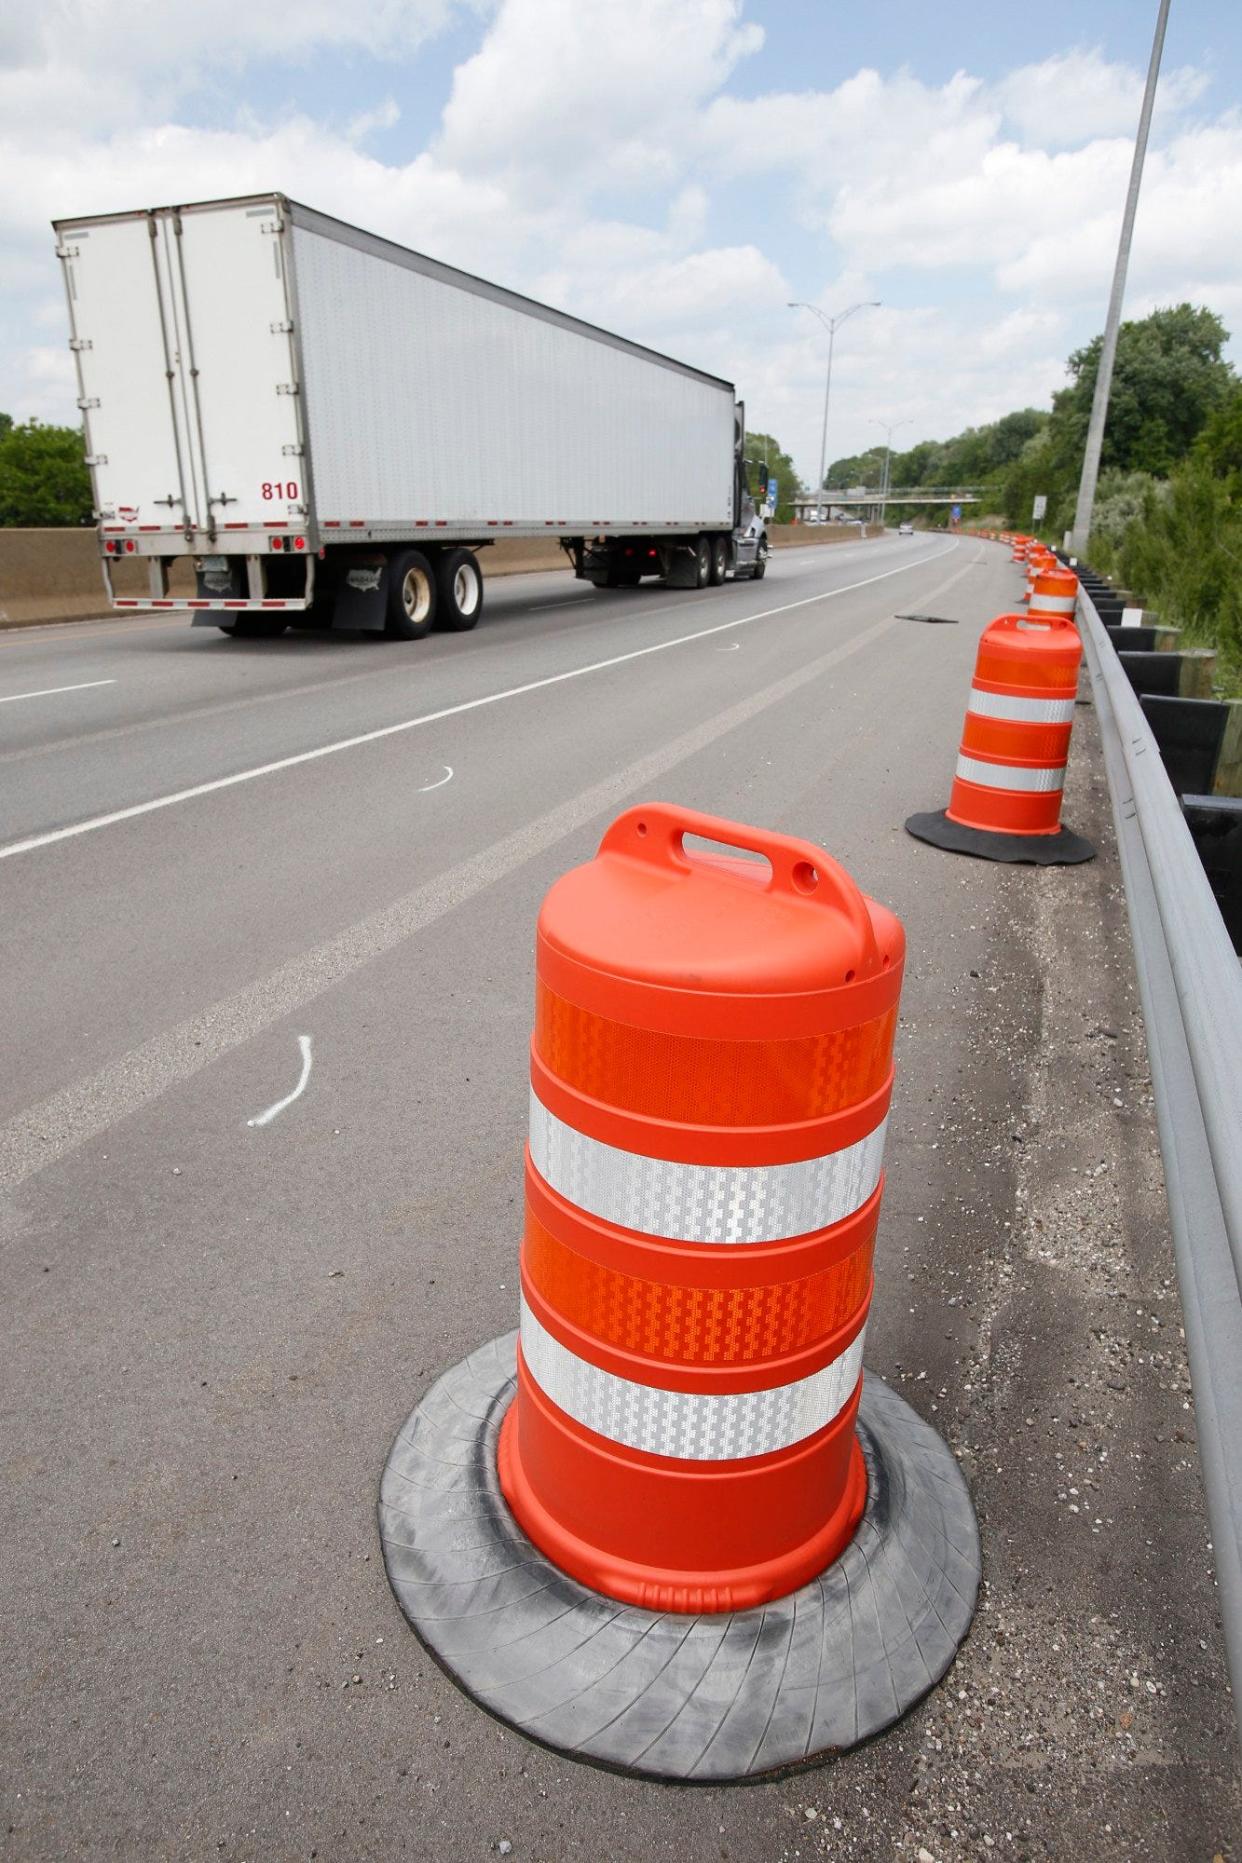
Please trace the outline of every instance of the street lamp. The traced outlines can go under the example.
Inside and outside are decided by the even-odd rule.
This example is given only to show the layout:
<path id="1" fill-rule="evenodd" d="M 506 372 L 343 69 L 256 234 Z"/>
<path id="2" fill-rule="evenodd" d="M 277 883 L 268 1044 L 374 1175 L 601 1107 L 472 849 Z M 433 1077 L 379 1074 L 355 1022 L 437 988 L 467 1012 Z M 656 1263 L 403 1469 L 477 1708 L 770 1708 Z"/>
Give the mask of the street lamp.
<path id="1" fill-rule="evenodd" d="M 879 424 L 886 433 L 885 458 L 881 484 L 880 523 L 884 526 L 886 504 L 890 481 L 890 468 L 893 433 L 902 426 L 911 424 L 913 417 L 908 417 L 896 422 L 887 422 L 877 417 L 873 417 L 872 424 Z"/>
<path id="2" fill-rule="evenodd" d="M 824 511 L 822 499 L 826 466 L 826 442 L 834 343 L 837 328 L 862 308 L 879 308 L 881 301 L 859 301 L 838 315 L 829 315 L 815 305 L 801 301 L 789 301 L 787 308 L 805 308 L 815 315 L 829 332 L 829 342 L 821 442 L 821 454 L 818 487 L 820 501 L 818 507 L 819 517 L 822 522 Z"/>

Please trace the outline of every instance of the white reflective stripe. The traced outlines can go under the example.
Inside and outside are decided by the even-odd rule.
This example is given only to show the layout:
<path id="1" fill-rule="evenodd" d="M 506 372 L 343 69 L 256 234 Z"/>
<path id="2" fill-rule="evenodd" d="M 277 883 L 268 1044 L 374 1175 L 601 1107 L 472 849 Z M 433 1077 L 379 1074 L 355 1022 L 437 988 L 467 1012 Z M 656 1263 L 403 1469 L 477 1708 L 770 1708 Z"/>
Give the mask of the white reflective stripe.
<path id="1" fill-rule="evenodd" d="M 1038 612 L 1054 614 L 1072 614 L 1076 607 L 1076 595 L 1055 595 L 1035 590 L 1031 599 L 1036 603 Z"/>
<path id="2" fill-rule="evenodd" d="M 601 1369 L 570 1352 L 542 1326 L 523 1298 L 521 1304 L 520 1335 L 523 1356 L 531 1377 L 550 1400 L 579 1423 L 611 1441 L 655 1455 L 691 1461 L 726 1461 L 772 1453 L 806 1439 L 832 1422 L 851 1397 L 862 1369 L 863 1332 L 830 1364 L 796 1382 L 747 1392 L 722 1394 L 678 1391 L 640 1384 Z"/>
<path id="3" fill-rule="evenodd" d="M 1049 699 L 997 694 L 972 686 L 968 702 L 968 711 L 984 717 L 1013 722 L 1051 724 L 1072 722 L 1075 708 L 1075 699 Z"/>
<path id="4" fill-rule="evenodd" d="M 790 1238 L 826 1228 L 857 1211 L 875 1190 L 881 1171 L 886 1119 L 856 1143 L 824 1156 L 786 1164 L 701 1165 L 662 1160 L 616 1148 L 564 1124 L 543 1105 L 532 1088 L 530 1106 L 530 1150 L 535 1167 L 550 1186 L 575 1206 L 613 1223 L 652 1236 L 711 1244 L 746 1244 Z"/>
<path id="5" fill-rule="evenodd" d="M 1018 791 L 1046 792 L 1062 790 L 1065 766 L 1038 768 L 994 764 L 959 754 L 956 773 L 960 779 L 989 787 Z"/>
<path id="6" fill-rule="evenodd" d="M 1049 631 L 1052 623 L 1020 618 L 1016 622 L 1017 629 L 1028 631 Z"/>

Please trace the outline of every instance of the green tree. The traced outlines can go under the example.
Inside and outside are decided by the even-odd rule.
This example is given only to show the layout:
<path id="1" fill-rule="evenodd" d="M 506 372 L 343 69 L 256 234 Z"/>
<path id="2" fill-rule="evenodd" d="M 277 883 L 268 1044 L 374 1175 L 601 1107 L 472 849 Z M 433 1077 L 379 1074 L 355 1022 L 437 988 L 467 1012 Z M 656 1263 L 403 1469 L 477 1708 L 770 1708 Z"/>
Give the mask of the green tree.
<path id="1" fill-rule="evenodd" d="M 12 429 L 14 423 L 11 415 L 0 410 L 0 440 Z"/>
<path id="2" fill-rule="evenodd" d="M 858 455 L 847 456 L 833 461 L 827 468 L 823 487 L 845 490 L 855 486 L 878 487 L 883 469 L 884 450 L 882 445 L 877 445 Z"/>
<path id="3" fill-rule="evenodd" d="M 1166 621 L 1183 629 L 1191 640 L 1214 646 L 1218 654 L 1217 686 L 1225 695 L 1242 696 L 1242 389 L 1235 387 L 1228 399 L 1208 418 L 1188 455 L 1165 483 L 1150 481 L 1119 539 L 1108 522 L 1109 506 L 1097 496 L 1089 559 L 1119 573 L 1121 580 Z"/>
<path id="4" fill-rule="evenodd" d="M 761 492 L 760 480 L 764 478 L 766 492 L 766 477 L 775 476 L 777 484 L 776 522 L 788 523 L 793 517 L 792 501 L 799 493 L 799 479 L 792 461 L 776 439 L 767 434 L 748 432 L 746 436 L 746 457 L 751 462 L 750 473 L 751 489 L 757 494 Z"/>
<path id="5" fill-rule="evenodd" d="M 1184 303 L 1121 325 L 1100 465 L 1166 477 L 1183 458 L 1212 414 L 1229 398 L 1235 377 L 1221 353 L 1229 334 L 1212 311 Z M 1098 372 L 1103 337 L 1098 337 L 1069 357 L 1070 385 L 1054 394 L 1051 426 L 1053 459 L 1059 475 L 1077 485 Z"/>
<path id="6" fill-rule="evenodd" d="M 0 430 L 0 527 L 68 526 L 91 522 L 93 499 L 80 430 L 42 424 L 32 420 Z"/>
<path id="7" fill-rule="evenodd" d="M 1235 386 L 1233 393 L 1208 420 L 1195 442 L 1192 458 L 1214 477 L 1223 481 L 1232 500 L 1242 505 L 1242 388 Z"/>

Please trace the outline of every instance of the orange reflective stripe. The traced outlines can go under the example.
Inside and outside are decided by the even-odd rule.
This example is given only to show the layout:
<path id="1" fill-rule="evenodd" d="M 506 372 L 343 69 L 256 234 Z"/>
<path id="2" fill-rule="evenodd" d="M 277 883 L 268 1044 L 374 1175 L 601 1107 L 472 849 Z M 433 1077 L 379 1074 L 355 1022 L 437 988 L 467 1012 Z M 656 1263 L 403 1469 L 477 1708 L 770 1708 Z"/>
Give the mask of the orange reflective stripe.
<path id="1" fill-rule="evenodd" d="M 547 1069 L 567 1085 L 609 1106 L 655 1118 L 718 1126 L 768 1126 L 824 1116 L 854 1106 L 879 1090 L 889 1075 L 897 1014 L 896 1004 L 878 1017 L 843 1030 L 806 1037 L 764 1041 L 735 1041 L 699 1038 L 642 1029 L 581 1009 L 554 992 L 539 977 L 536 988 L 535 1049 Z"/>
<path id="2" fill-rule="evenodd" d="M 854 1251 L 821 1271 L 771 1284 L 729 1287 L 683 1286 L 623 1273 L 585 1257 L 552 1234 L 528 1206 L 523 1254 L 524 1269 L 534 1289 L 568 1322 L 603 1343 L 650 1358 L 696 1365 L 741 1365 L 796 1352 L 830 1336 L 863 1307 L 870 1287 L 875 1225 L 871 1225 Z"/>

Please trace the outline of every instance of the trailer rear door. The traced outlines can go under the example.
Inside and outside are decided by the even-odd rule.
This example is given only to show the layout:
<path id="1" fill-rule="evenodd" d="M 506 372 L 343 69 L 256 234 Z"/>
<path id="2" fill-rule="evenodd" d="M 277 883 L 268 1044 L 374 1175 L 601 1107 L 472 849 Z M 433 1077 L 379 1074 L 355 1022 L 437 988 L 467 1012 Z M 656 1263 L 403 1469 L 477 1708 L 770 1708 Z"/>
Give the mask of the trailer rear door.
<path id="1" fill-rule="evenodd" d="M 58 225 L 98 508 L 104 520 L 136 527 L 181 529 L 197 541 L 213 539 L 221 529 L 261 528 L 299 521 L 306 511 L 301 428 L 281 215 L 277 201 L 245 202 Z"/>

